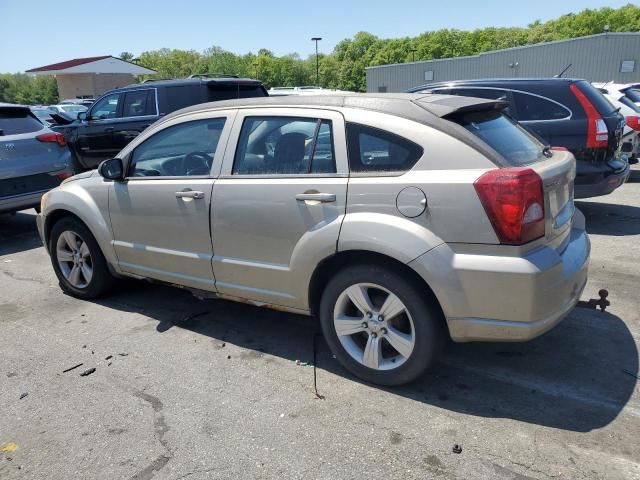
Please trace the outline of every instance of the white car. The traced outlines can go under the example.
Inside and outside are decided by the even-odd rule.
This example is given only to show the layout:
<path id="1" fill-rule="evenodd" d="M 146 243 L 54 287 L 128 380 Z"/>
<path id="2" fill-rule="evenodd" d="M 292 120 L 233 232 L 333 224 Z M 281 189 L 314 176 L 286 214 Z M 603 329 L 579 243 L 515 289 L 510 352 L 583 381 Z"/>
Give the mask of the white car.
<path id="1" fill-rule="evenodd" d="M 621 151 L 630 155 L 630 163 L 637 163 L 640 156 L 640 85 L 636 84 L 592 83 L 620 112 L 625 118 L 625 126 L 621 143 Z"/>
<path id="2" fill-rule="evenodd" d="M 329 89 L 313 86 L 298 86 L 294 87 L 273 87 L 268 90 L 269 96 L 289 96 L 293 95 L 298 96 L 313 95 L 334 94 L 349 93 L 345 91 L 334 89 Z"/>
<path id="3" fill-rule="evenodd" d="M 63 113 L 68 115 L 74 118 L 77 117 L 78 113 L 87 111 L 87 107 L 83 105 L 73 104 L 59 104 L 55 105 L 51 105 L 46 108 L 54 113 Z"/>

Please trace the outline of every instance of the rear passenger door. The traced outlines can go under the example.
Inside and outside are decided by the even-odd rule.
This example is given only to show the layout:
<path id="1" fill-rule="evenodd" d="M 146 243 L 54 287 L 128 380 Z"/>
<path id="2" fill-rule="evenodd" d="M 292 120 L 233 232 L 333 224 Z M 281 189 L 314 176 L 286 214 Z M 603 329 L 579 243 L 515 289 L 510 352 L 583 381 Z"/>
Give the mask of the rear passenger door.
<path id="1" fill-rule="evenodd" d="M 341 114 L 324 110 L 275 108 L 240 110 L 235 122 L 223 164 L 222 173 L 214 186 L 211 215 L 214 256 L 213 265 L 217 289 L 220 293 L 260 302 L 302 309 L 308 306 L 308 282 L 319 261 L 335 253 L 340 227 L 345 214 L 348 168 L 343 118 Z"/>
<path id="2" fill-rule="evenodd" d="M 158 118 L 158 113 L 156 95 L 156 88 L 145 89 L 128 91 L 123 94 L 122 111 L 120 121 L 115 124 L 113 134 L 114 148 L 119 151 L 123 148 Z"/>

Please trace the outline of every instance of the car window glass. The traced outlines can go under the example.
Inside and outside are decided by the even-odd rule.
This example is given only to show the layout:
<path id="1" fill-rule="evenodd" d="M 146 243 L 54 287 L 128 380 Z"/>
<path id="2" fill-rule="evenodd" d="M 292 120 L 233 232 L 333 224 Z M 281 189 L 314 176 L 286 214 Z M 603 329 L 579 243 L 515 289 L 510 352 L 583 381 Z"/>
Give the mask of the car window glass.
<path id="1" fill-rule="evenodd" d="M 624 91 L 624 94 L 634 102 L 639 103 L 640 103 L 640 89 L 633 88 L 629 88 Z"/>
<path id="2" fill-rule="evenodd" d="M 43 129 L 45 127 L 26 110 L 18 109 L 7 109 L 5 110 L 0 110 L 0 141 L 4 135 L 5 136 L 35 132 Z"/>
<path id="3" fill-rule="evenodd" d="M 517 111 L 517 116 L 519 121 L 551 120 L 563 119 L 569 117 L 570 113 L 567 109 L 560 105 L 540 97 L 518 92 L 513 92 L 514 100 Z"/>
<path id="4" fill-rule="evenodd" d="M 117 114 L 118 103 L 120 99 L 120 94 L 112 94 L 104 97 L 95 104 L 91 110 L 91 119 L 105 119 L 116 118 Z"/>
<path id="5" fill-rule="evenodd" d="M 308 118 L 282 117 L 247 117 L 244 121 L 234 161 L 233 174 L 295 174 L 318 173 L 335 173 L 335 168 L 331 121 Z"/>
<path id="6" fill-rule="evenodd" d="M 125 93 L 122 117 L 135 117 L 149 115 L 154 115 L 156 114 L 154 90 L 136 90 Z"/>
<path id="7" fill-rule="evenodd" d="M 446 118 L 457 123 L 490 146 L 508 161 L 510 165 L 517 166 L 526 165 L 546 159 L 542 153 L 543 145 L 513 120 L 498 110 L 481 110 L 483 111 L 455 113 Z"/>
<path id="8" fill-rule="evenodd" d="M 407 139 L 383 130 L 358 124 L 349 123 L 347 127 L 347 137 L 350 168 L 352 172 L 379 172 L 392 171 L 396 172 L 409 170 L 423 154 L 422 147 Z"/>
<path id="9" fill-rule="evenodd" d="M 153 135 L 137 147 L 133 152 L 128 175 L 134 177 L 153 176 L 206 176 L 210 173 L 219 139 L 225 123 L 225 118 L 191 121 L 169 127 Z"/>

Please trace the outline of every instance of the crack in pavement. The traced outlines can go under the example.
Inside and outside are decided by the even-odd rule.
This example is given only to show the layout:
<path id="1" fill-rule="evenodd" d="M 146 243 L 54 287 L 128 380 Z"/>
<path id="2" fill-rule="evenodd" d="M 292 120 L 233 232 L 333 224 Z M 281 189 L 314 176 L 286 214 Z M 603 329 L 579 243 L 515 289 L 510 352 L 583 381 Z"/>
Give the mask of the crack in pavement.
<path id="1" fill-rule="evenodd" d="M 172 451 L 165 436 L 170 429 L 166 423 L 164 415 L 161 413 L 163 409 L 163 404 L 159 398 L 142 391 L 135 391 L 133 395 L 149 403 L 155 412 L 154 427 L 154 433 L 159 442 L 166 451 L 166 454 L 159 456 L 147 466 L 132 476 L 130 480 L 149 480 L 169 462 L 173 455 Z"/>

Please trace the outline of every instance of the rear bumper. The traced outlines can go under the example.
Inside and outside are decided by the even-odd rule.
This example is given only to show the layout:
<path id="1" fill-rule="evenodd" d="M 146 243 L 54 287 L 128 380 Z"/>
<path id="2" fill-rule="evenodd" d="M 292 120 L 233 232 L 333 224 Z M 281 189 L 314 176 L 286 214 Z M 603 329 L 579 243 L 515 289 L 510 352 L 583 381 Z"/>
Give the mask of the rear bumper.
<path id="1" fill-rule="evenodd" d="M 452 339 L 458 342 L 483 341 L 525 341 L 539 336 L 559 323 L 576 305 L 586 284 L 590 251 L 590 243 L 584 228 L 584 218 L 579 211 L 568 242 L 561 254 L 547 245 L 523 256 L 509 256 L 457 253 L 446 244 L 441 245 L 415 260 L 410 264 L 431 286 L 442 307 Z"/>
<path id="2" fill-rule="evenodd" d="M 629 177 L 630 173 L 630 165 L 627 163 L 625 168 L 616 173 L 613 173 L 607 176 L 602 176 L 597 182 L 586 184 L 575 184 L 574 189 L 575 198 L 586 198 L 606 195 L 612 192 L 625 183 Z"/>

